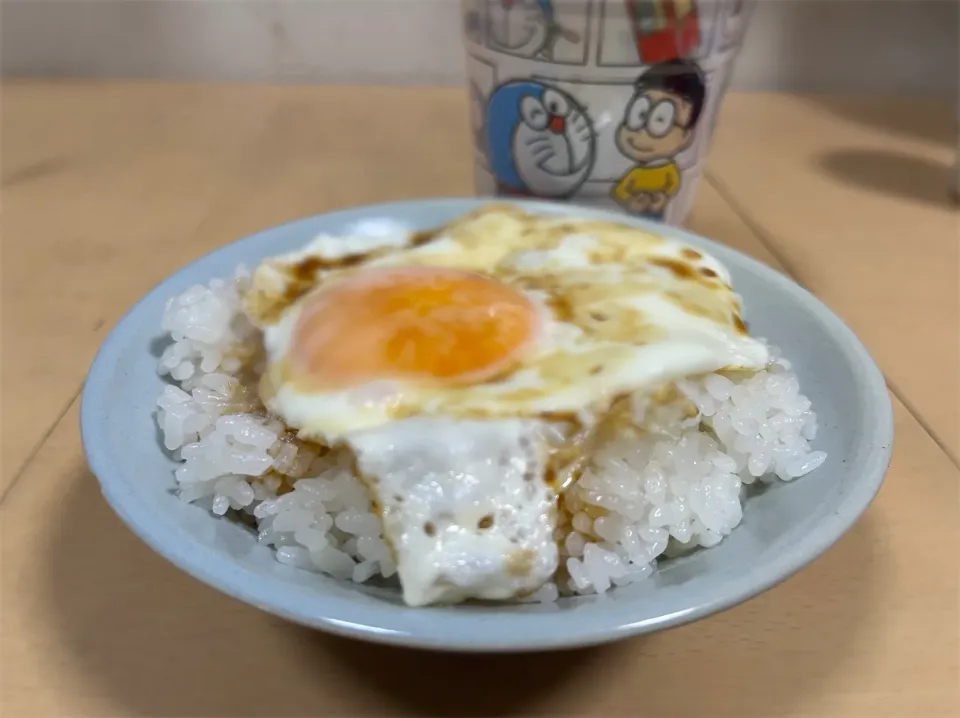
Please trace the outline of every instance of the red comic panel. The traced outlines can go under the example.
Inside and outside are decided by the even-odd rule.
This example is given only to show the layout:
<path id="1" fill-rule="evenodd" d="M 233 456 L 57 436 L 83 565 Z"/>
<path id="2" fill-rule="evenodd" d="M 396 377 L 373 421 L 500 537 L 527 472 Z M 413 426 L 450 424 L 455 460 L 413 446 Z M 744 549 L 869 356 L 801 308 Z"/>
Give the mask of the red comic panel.
<path id="1" fill-rule="evenodd" d="M 669 60 L 688 57 L 696 53 L 700 45 L 701 38 L 698 12 L 693 0 L 624 0 L 634 31 L 635 40 L 639 57 L 644 64 L 653 64 Z"/>

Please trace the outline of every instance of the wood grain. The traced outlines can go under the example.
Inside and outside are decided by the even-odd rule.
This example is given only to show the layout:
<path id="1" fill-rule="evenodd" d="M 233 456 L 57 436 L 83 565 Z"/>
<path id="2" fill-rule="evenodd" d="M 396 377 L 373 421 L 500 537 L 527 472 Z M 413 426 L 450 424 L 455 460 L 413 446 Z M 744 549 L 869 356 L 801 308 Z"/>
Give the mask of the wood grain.
<path id="1" fill-rule="evenodd" d="M 957 468 L 901 403 L 895 402 L 897 438 L 889 481 L 865 518 L 825 556 L 789 581 L 744 605 L 690 626 L 594 650 L 521 657 L 444 656 L 352 643 L 290 625 L 225 597 L 184 575 L 147 549 L 107 508 L 81 454 L 76 393 L 96 349 L 113 323 L 155 282 L 205 252 L 265 226 L 341 206 L 418 196 L 468 194 L 472 191 L 466 98 L 452 89 L 302 88 L 29 82 L 3 86 L 3 476 L 6 487 L 19 477 L 0 506 L 0 662 L 0 713 L 11 716 L 161 716 L 610 715 L 691 718 L 885 718 L 956 716 L 960 710 L 958 686 Z M 850 128 L 822 107 L 790 96 L 732 96 L 727 104 L 717 148 L 690 222 L 691 227 L 777 266 L 777 254 L 854 324 L 920 415 L 947 435 L 956 398 L 908 372 L 918 357 L 931 357 L 940 373 L 951 371 L 947 280 L 952 249 L 941 234 L 948 217 L 938 206 L 876 196 L 811 169 L 811 158 L 854 141 Z M 900 132 L 890 143 L 939 159 L 938 145 Z M 924 252 L 909 253 L 905 237 L 926 242 Z M 945 311 L 938 326 L 929 313 L 934 306 Z"/>

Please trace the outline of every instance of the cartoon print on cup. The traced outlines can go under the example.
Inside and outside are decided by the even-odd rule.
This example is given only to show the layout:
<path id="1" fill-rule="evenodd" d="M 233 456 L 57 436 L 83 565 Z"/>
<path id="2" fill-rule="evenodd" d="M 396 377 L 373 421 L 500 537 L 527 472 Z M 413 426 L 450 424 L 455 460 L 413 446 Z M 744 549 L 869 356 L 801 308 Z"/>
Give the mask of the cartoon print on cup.
<path id="1" fill-rule="evenodd" d="M 726 14 L 721 16 L 718 26 L 721 39 L 719 48 L 722 52 L 733 47 L 739 46 L 745 33 L 747 17 L 750 9 L 744 0 L 731 0 L 726 8 Z"/>
<path id="2" fill-rule="evenodd" d="M 479 44 L 483 44 L 484 32 L 483 9 L 482 0 L 463 0 L 462 10 L 463 30 L 463 35 L 468 41 Z"/>
<path id="3" fill-rule="evenodd" d="M 680 190 L 681 178 L 675 157 L 692 144 L 705 100 L 705 80 L 699 66 L 691 60 L 676 59 L 654 65 L 639 77 L 633 97 L 627 105 L 622 121 L 616 131 L 615 142 L 621 154 L 636 163 L 613 188 L 612 197 L 622 207 L 629 212 L 657 220 L 664 220 L 668 203 Z"/>
<path id="4" fill-rule="evenodd" d="M 700 43 L 699 14 L 693 0 L 625 0 L 632 26 L 639 58 L 642 63 L 654 63 L 693 55 L 698 50 Z"/>
<path id="5" fill-rule="evenodd" d="M 704 49 L 705 34 L 703 11 L 693 0 L 607 0 L 601 5 L 599 41 L 600 46 L 597 59 L 598 66 L 623 67 L 643 66 L 681 57 L 697 57 Z M 711 4 L 705 9 L 708 14 L 717 0 L 708 0 Z"/>
<path id="6" fill-rule="evenodd" d="M 471 125 L 473 132 L 475 149 L 484 157 L 487 157 L 486 137 L 484 117 L 485 109 L 485 101 L 482 91 L 476 82 L 470 81 L 469 87 L 471 114 Z"/>
<path id="7" fill-rule="evenodd" d="M 596 160 L 596 134 L 584 108 L 568 93 L 537 81 L 512 81 L 499 86 L 489 97 L 484 120 L 488 158 L 500 194 L 564 199 L 574 194 L 588 177 Z"/>
<path id="8" fill-rule="evenodd" d="M 543 59 L 549 61 L 553 59 L 555 45 L 558 39 L 562 38 L 572 43 L 579 43 L 581 39 L 578 33 L 562 26 L 557 19 L 553 0 L 489 0 L 487 31 L 493 47 L 521 57 Z"/>

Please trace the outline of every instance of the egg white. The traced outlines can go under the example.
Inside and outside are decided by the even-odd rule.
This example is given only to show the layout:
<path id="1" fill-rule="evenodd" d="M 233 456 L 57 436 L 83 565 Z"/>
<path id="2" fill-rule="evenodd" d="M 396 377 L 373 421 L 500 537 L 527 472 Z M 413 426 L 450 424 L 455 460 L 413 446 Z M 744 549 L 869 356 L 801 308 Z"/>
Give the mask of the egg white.
<path id="1" fill-rule="evenodd" d="M 535 422 L 522 420 L 452 422 L 440 419 L 412 418 L 352 434 L 347 441 L 357 459 L 358 469 L 370 495 L 380 506 L 384 535 L 394 554 L 406 604 L 413 606 L 461 601 L 470 598 L 502 600 L 535 590 L 556 573 L 559 554 L 553 536 L 556 525 L 556 491 L 543 480 L 546 457 L 545 444 Z"/>

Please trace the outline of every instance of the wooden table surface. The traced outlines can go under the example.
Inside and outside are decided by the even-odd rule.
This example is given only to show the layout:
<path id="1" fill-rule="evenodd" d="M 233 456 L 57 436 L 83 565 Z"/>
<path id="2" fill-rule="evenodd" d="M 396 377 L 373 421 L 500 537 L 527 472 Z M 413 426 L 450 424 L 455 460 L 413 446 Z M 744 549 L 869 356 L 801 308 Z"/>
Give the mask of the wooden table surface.
<path id="1" fill-rule="evenodd" d="M 893 464 L 883 491 L 865 517 L 824 557 L 773 591 L 725 613 L 689 626 L 601 648 L 533 657 L 471 657 L 424 654 L 334 639 L 275 619 L 191 580 L 146 548 L 107 508 L 83 459 L 78 426 L 78 395 L 90 360 L 111 327 L 144 292 L 174 270 L 215 247 L 284 220 L 351 205 L 419 196 L 469 194 L 473 185 L 465 93 L 453 88 L 301 88 L 10 81 L 2 89 L 2 502 L 0 506 L 0 712 L 5 716 L 610 715 L 695 718 L 960 716 L 958 689 L 958 500 L 960 321 L 958 310 L 958 210 L 947 198 L 954 143 L 953 103 L 889 98 L 732 95 L 727 102 L 689 226 L 788 272 L 830 304 L 863 337 L 885 372 L 894 398 L 897 431 Z"/>

